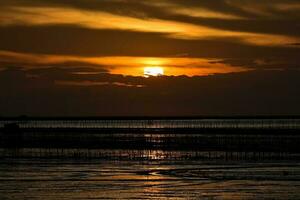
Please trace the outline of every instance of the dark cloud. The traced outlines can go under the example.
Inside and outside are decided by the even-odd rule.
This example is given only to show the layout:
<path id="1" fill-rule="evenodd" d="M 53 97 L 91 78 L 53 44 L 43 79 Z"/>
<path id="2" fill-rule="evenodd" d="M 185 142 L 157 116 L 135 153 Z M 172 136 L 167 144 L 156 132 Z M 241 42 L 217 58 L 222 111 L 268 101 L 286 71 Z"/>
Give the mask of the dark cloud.
<path id="1" fill-rule="evenodd" d="M 286 47 L 260 46 L 254 46 L 238 43 L 237 39 L 224 38 L 214 39 L 189 40 L 166 38 L 164 34 L 154 33 L 145 33 L 129 31 L 107 30 L 99 30 L 68 26 L 39 26 L 35 27 L 21 26 L 9 26 L 11 27 L 0 28 L 0 49 L 10 51 L 47 54 L 72 55 L 99 56 L 167 56 L 185 53 L 192 57 L 214 57 L 212 58 L 235 57 L 270 56 L 284 56 L 291 57 L 299 55 L 300 49 L 296 48 L 289 48 L 288 43 Z"/>
<path id="2" fill-rule="evenodd" d="M 151 1 L 129 0 L 16 0 L 5 1 L 0 0 L 0 12 L 7 13 L 8 17 L 1 15 L 0 38 L 0 53 L 7 52 L 13 53 L 0 56 L 0 115 L 107 115 L 218 115 L 299 114 L 300 56 L 299 39 L 293 39 L 300 36 L 300 5 L 298 0 L 271 0 L 267 1 L 255 0 L 248 1 L 236 0 L 203 1 L 195 0 L 155 0 Z M 183 76 L 156 77 L 147 78 L 109 74 L 108 66 L 97 65 L 87 61 L 41 63 L 30 57 L 25 59 L 19 56 L 26 54 L 42 57 L 46 55 L 79 58 L 84 58 L 112 56 L 153 57 L 177 57 L 213 59 L 212 64 L 224 64 L 237 67 L 246 67 L 254 71 L 191 77 Z M 42 11 L 36 12 L 23 21 L 18 17 L 16 22 L 4 24 L 15 16 L 10 14 L 9 10 L 17 7 L 26 7 L 30 9 L 34 7 L 54 8 L 74 8 L 68 13 L 81 13 L 85 11 L 105 12 L 123 17 L 128 16 L 143 20 L 134 21 L 131 28 L 103 26 L 93 26 L 93 20 L 84 25 L 84 19 L 77 24 L 76 19 L 60 23 L 56 20 L 37 23 L 32 16 L 43 17 Z M 219 30 L 215 36 L 212 29 L 203 29 L 204 37 L 186 38 L 174 37 L 167 31 L 157 31 L 163 28 L 156 24 L 155 30 L 133 28 L 150 19 L 155 22 L 162 20 L 169 20 L 163 25 L 184 23 L 190 27 L 203 26 Z M 209 10 L 214 17 L 197 16 L 191 13 L 196 9 Z M 31 11 L 14 9 L 15 15 L 26 16 Z M 236 37 L 225 32 L 241 34 Z M 211 30 L 212 36 L 207 34 Z M 261 34 L 268 34 L 261 38 Z M 186 8 L 185 12 L 179 11 Z M 247 42 L 248 37 L 252 40 Z"/>
<path id="3" fill-rule="evenodd" d="M 102 65 L 85 62 L 74 62 L 76 61 L 70 62 L 66 62 L 50 63 L 52 64 L 46 63 L 40 63 L 38 64 L 33 62 L 31 63 L 22 63 L 22 61 L 14 62 L 14 60 L 10 60 L 12 61 L 0 61 L 0 69 L 9 69 L 13 68 L 24 69 L 33 69 L 37 71 L 42 70 L 40 71 L 44 71 L 46 67 L 47 68 L 59 68 L 63 69 L 67 68 L 67 70 L 73 70 L 73 72 L 91 72 L 97 73 L 95 72 L 102 73 L 108 73 L 107 67 Z"/>
<path id="4" fill-rule="evenodd" d="M 38 69 L 39 68 L 27 70 L 22 70 L 30 77 L 37 77 L 50 80 L 54 83 L 56 81 L 63 81 L 68 82 L 73 81 L 81 82 L 85 81 L 98 83 L 96 82 L 109 82 L 111 83 L 116 82 L 130 84 L 134 84 L 138 85 L 142 83 L 140 78 L 131 76 L 116 75 L 100 72 L 95 69 L 87 67 L 75 68 L 70 68 L 48 67 L 50 68 Z"/>
<path id="5" fill-rule="evenodd" d="M 263 7 L 265 12 L 270 12 L 271 17 L 267 18 L 256 13 L 253 13 L 239 7 L 240 5 L 244 5 L 242 1 L 228 1 L 224 0 L 214 1 L 206 1 L 190 0 L 184 1 L 180 0 L 160 1 L 145 2 L 138 0 L 117 1 L 111 0 L 92 0 L 88 2 L 84 0 L 53 0 L 21 1 L 16 1 L 10 1 L 1 3 L 7 6 L 46 6 L 66 8 L 70 7 L 83 10 L 102 11 L 125 16 L 131 16 L 139 18 L 152 18 L 169 20 L 207 26 L 221 29 L 246 32 L 291 35 L 299 36 L 300 34 L 299 23 L 300 15 L 297 9 L 292 9 L 294 4 L 299 6 L 299 1 L 293 0 L 288 0 L 283 2 L 280 0 L 274 0 L 266 2 L 255 0 L 250 3 L 246 1 L 245 7 L 249 6 L 249 10 L 257 10 L 261 7 Z M 164 6 L 154 6 L 160 3 L 167 3 L 178 6 L 181 8 L 189 8 L 193 9 L 198 8 L 207 9 L 225 14 L 237 16 L 246 19 L 222 19 L 222 17 L 216 19 L 204 18 L 199 18 L 171 12 L 172 8 L 168 8 L 168 4 Z M 289 9 L 283 10 L 285 9 L 277 10 L 271 6 L 276 4 L 281 5 L 290 5 Z M 252 4 L 253 9 L 250 9 Z"/>
<path id="6" fill-rule="evenodd" d="M 218 64 L 216 63 L 228 64 L 232 66 L 236 66 L 239 67 L 243 66 L 248 68 L 249 69 L 267 69 L 265 70 L 274 69 L 296 69 L 294 70 L 300 69 L 300 59 L 298 58 L 290 58 L 289 60 L 285 60 L 287 59 L 283 57 L 273 57 L 265 58 L 263 57 L 259 58 L 255 59 L 246 59 L 248 58 L 242 59 L 236 58 L 226 59 L 218 61 L 213 61 L 212 63 Z"/>
<path id="7" fill-rule="evenodd" d="M 184 54 L 184 57 L 201 58 L 215 58 L 225 60 L 223 63 L 231 64 L 234 66 L 244 66 L 252 68 L 264 68 L 264 65 L 259 65 L 255 63 L 258 60 L 268 60 L 283 68 L 298 67 L 299 60 L 300 48 L 292 48 L 287 43 L 286 47 L 262 46 L 254 46 L 240 43 L 235 39 L 226 38 L 194 40 L 186 40 L 164 37 L 164 34 L 154 33 L 145 33 L 129 31 L 107 30 L 99 30 L 68 26 L 38 26 L 34 27 L 22 26 L 9 26 L 11 27 L 0 28 L 0 50 L 24 53 L 43 54 L 74 56 L 131 56 L 154 57 L 171 57 Z M 60 65 L 69 66 L 78 66 L 78 63 L 66 63 Z M 91 65 L 83 62 L 82 66 Z M 7 60 L 3 65 L 10 64 Z M 93 66 L 99 69 L 102 66 Z M 11 65 L 15 65 L 13 59 Z M 270 62 L 265 66 L 268 67 Z"/>
<path id="8" fill-rule="evenodd" d="M 174 20 L 191 23 L 198 25 L 204 25 L 210 27 L 226 30 L 246 32 L 254 33 L 269 34 L 273 34 L 291 36 L 300 36 L 299 19 L 293 19 L 295 18 L 289 19 L 264 19 L 254 20 L 256 19 L 248 20 L 232 20 L 210 19 L 200 19 L 183 16 L 173 17 Z"/>
<path id="9" fill-rule="evenodd" d="M 244 5 L 242 1 L 228 1 L 224 0 L 214 1 L 200 1 L 194 0 L 180 1 L 182 0 L 171 1 L 163 0 L 159 1 L 145 2 L 138 0 L 117 1 L 111 0 L 92 0 L 88 2 L 84 0 L 54 0 L 20 1 L 12 0 L 14 1 L 2 2 L 2 6 L 37 6 L 65 8 L 74 8 L 82 10 L 102 11 L 124 16 L 130 16 L 140 18 L 146 18 L 170 20 L 211 27 L 220 29 L 245 32 L 277 34 L 287 35 L 300 36 L 299 21 L 300 18 L 299 9 L 292 9 L 294 4 L 299 6 L 299 1 L 289 0 L 283 2 L 279 0 L 275 0 L 266 2 L 258 1 L 245 2 L 245 7 L 249 6 L 249 10 L 259 10 L 260 6 L 265 9 L 260 12 L 270 12 L 271 17 L 260 17 L 260 15 L 253 13 L 239 7 L 240 5 Z M 208 9 L 212 11 L 240 17 L 246 19 L 223 19 L 222 17 L 218 18 L 200 18 L 172 12 L 171 11 L 176 9 L 172 7 L 168 8 L 168 4 L 164 6 L 159 6 L 159 3 L 169 3 L 171 5 L 176 5 L 180 8 L 188 8 L 193 9 L 197 8 Z M 289 5 L 288 9 L 276 9 L 271 6 L 278 4 L 279 8 L 282 5 Z"/>
<path id="10" fill-rule="evenodd" d="M 71 7 L 79 9 L 112 12 L 112 13 L 129 15 L 133 13 L 143 13 L 144 17 L 146 15 L 153 17 L 157 14 L 165 15 L 169 14 L 168 11 L 161 11 L 166 8 L 163 6 L 159 6 L 159 4 L 166 3 L 178 5 L 185 8 L 205 8 L 211 10 L 229 14 L 234 14 L 239 16 L 248 17 L 255 17 L 259 18 L 261 16 L 245 9 L 242 9 L 238 6 L 243 4 L 250 6 L 252 5 L 258 7 L 267 7 L 266 11 L 270 12 L 281 17 L 287 18 L 289 16 L 295 18 L 295 14 L 298 11 L 289 9 L 288 10 L 280 9 L 279 10 L 272 7 L 272 5 L 279 4 L 291 5 L 290 7 L 300 2 L 297 0 L 285 0 L 284 2 L 281 0 L 271 0 L 267 1 L 255 0 L 248 1 L 238 0 L 233 0 L 229 1 L 227 0 L 209 1 L 187 0 L 184 1 L 180 0 L 155 0 L 148 2 L 137 0 L 89 0 L 88 2 L 85 0 L 12 0 L 10 1 L 1 1 L 0 5 L 5 6 L 17 5 L 26 6 L 42 6 Z"/>
<path id="11" fill-rule="evenodd" d="M 232 115 L 283 114 L 292 115 L 300 112 L 299 101 L 300 71 L 257 71 L 190 78 L 185 76 L 175 77 L 156 77 L 151 78 L 135 77 L 128 77 L 117 75 L 103 75 L 81 76 L 74 79 L 68 76 L 63 80 L 70 80 L 83 81 L 85 80 L 140 84 L 146 85 L 146 87 L 139 88 L 133 87 L 126 87 L 118 85 L 93 85 L 89 86 L 69 85 L 64 86 L 55 84 L 55 79 L 61 79 L 60 74 L 70 73 L 59 69 L 45 69 L 42 76 L 36 77 L 30 76 L 37 73 L 33 71 L 25 71 L 14 69 L 0 72 L 0 85 L 1 89 L 0 100 L 0 111 L 1 115 L 19 115 L 23 114 L 40 116 L 47 115 L 131 115 Z M 277 88 L 275 93 L 272 88 Z"/>

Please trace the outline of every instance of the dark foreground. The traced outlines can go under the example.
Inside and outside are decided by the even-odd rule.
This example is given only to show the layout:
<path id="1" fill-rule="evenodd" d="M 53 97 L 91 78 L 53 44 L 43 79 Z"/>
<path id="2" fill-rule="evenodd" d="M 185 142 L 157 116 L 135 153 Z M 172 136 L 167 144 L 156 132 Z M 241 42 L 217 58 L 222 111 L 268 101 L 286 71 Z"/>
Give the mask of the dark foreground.
<path id="1" fill-rule="evenodd" d="M 299 137 L 297 133 L 288 132 L 272 134 L 247 132 L 245 130 L 241 133 L 187 133 L 115 133 L 79 132 L 75 133 L 61 132 L 23 132 L 22 137 L 18 135 L 9 137 L 2 141 L 0 167 L 0 199 L 7 200 L 32 199 L 52 200 L 61 199 L 159 199 L 244 199 L 300 199 L 300 174 Z"/>
<path id="2" fill-rule="evenodd" d="M 0 199 L 7 200 L 30 199 L 54 200 L 61 199 L 137 199 L 226 199 L 230 200 L 239 199 L 281 199 L 285 200 L 290 199 L 300 199 L 300 165 L 296 162 L 273 161 L 263 162 L 221 162 L 185 161 L 166 161 L 162 160 L 142 161 L 120 161 L 98 160 L 76 160 L 60 159 L 56 160 L 34 159 L 2 159 L 0 162 Z"/>
<path id="3" fill-rule="evenodd" d="M 298 130 L 276 130 L 224 129 L 178 129 L 174 130 L 158 129 L 135 130 L 129 129 L 121 130 L 117 129 L 111 130 L 72 130 L 68 129 L 60 130 L 43 129 L 45 130 L 19 129 L 21 130 L 4 132 L 0 137 L 0 157 L 5 158 L 78 158 L 90 159 L 94 158 L 120 160 L 126 159 L 137 160 L 149 160 L 148 155 L 152 152 L 156 152 L 157 156 L 170 160 L 175 159 L 196 160 L 210 160 L 214 159 L 229 160 L 300 160 L 300 135 Z"/>
<path id="4" fill-rule="evenodd" d="M 145 151 L 162 151 L 167 152 L 180 151 L 186 158 L 193 159 L 212 159 L 219 158 L 228 160 L 229 159 L 256 159 L 260 160 L 269 159 L 280 159 L 299 160 L 300 148 L 300 117 L 294 117 L 286 118 L 278 117 L 268 118 L 264 117 L 256 118 L 176 118 L 67 118 L 34 118 L 23 117 L 19 118 L 0 118 L 0 157 L 8 157 L 71 158 L 101 158 L 114 157 L 116 151 L 123 150 L 128 150 L 129 158 L 141 158 Z M 165 152 L 165 157 L 172 159 L 173 155 Z M 222 156 L 215 156 L 220 154 L 214 152 L 222 152 Z M 124 154 L 115 158 L 122 159 Z M 107 150 L 113 152 L 107 154 Z"/>
<path id="5" fill-rule="evenodd" d="M 0 200 L 37 199 L 49 200 L 64 199 L 225 199 L 231 200 L 238 199 L 300 199 L 300 128 L 300 119 L 282 119 L 240 120 L 190 120 L 176 121 L 164 120 L 110 121 L 104 120 L 80 122 L 71 120 L 63 121 L 30 121 L 26 120 L 16 121 L 3 121 L 4 126 L 0 129 Z"/>

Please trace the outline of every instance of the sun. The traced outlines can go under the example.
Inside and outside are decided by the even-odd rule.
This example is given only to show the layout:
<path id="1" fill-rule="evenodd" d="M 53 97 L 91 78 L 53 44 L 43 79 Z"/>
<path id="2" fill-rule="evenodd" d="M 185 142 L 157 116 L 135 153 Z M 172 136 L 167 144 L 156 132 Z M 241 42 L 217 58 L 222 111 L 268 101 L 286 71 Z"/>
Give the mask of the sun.
<path id="1" fill-rule="evenodd" d="M 145 67 L 144 70 L 144 75 L 145 77 L 156 76 L 163 76 L 164 74 L 164 69 L 161 67 Z"/>

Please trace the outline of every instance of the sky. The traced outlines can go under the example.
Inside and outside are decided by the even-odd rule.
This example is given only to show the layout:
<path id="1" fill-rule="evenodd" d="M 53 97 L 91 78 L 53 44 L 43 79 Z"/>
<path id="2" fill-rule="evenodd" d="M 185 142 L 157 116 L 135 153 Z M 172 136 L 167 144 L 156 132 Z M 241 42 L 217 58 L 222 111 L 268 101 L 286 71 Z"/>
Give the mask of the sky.
<path id="1" fill-rule="evenodd" d="M 22 115 L 37 116 L 198 116 L 259 115 L 300 115 L 300 71 L 300 4 L 299 0 L 164 0 L 0 0 L 0 91 L 0 116 L 18 116 Z"/>

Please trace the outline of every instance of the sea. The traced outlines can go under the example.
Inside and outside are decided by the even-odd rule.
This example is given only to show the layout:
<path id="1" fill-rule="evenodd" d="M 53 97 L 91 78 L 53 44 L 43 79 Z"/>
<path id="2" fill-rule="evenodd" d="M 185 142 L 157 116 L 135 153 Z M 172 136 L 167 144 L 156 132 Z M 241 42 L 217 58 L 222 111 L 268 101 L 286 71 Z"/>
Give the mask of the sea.
<path id="1" fill-rule="evenodd" d="M 230 200 L 241 199 L 300 199 L 300 163 L 289 161 L 274 162 L 270 161 L 264 162 L 237 161 L 233 162 L 207 161 L 165 161 L 164 159 L 147 161 L 106 160 L 102 160 L 34 159 L 2 159 L 0 162 L 0 199 L 4 200 L 35 199 L 51 200 L 88 199 L 193 199 L 226 199 Z"/>
<path id="2" fill-rule="evenodd" d="M 43 148 L 37 145 L 40 141 L 41 136 L 50 140 L 53 136 L 51 131 L 44 134 L 30 131 L 27 136 L 35 147 L 25 146 L 21 148 L 12 148 L 8 150 L 4 147 L 0 148 L 0 200 L 39 199 L 43 200 L 100 199 L 206 199 L 210 200 L 215 199 L 241 200 L 264 199 L 300 199 L 300 157 L 289 152 L 272 152 L 270 148 L 265 152 L 255 151 L 256 147 L 246 148 L 247 151 L 235 151 L 209 150 L 210 146 L 200 147 L 208 141 L 212 141 L 209 133 L 174 133 L 170 134 L 141 132 L 137 133 L 114 133 L 113 137 L 108 133 L 99 135 L 89 132 L 83 135 L 92 135 L 93 143 L 89 140 L 87 144 L 94 144 L 100 141 L 109 145 L 100 144 L 102 148 L 89 148 L 85 149 L 70 147 L 64 150 L 60 147 L 52 148 Z M 299 119 L 266 119 L 255 121 L 247 119 L 236 121 L 229 119 L 221 121 L 220 119 L 197 120 L 159 121 L 152 120 L 136 121 L 95 120 L 89 121 L 52 120 L 31 121 L 3 120 L 0 124 L 17 123 L 22 129 L 42 128 L 46 129 L 57 128 L 101 128 L 102 132 L 106 128 L 138 128 L 142 130 L 149 128 L 216 128 L 241 128 L 268 129 L 268 133 L 257 141 L 267 141 L 269 137 L 272 145 L 285 140 L 290 142 L 281 147 L 296 145 L 300 139 L 297 131 L 288 136 L 276 135 L 270 135 L 270 130 L 290 128 L 297 130 L 300 126 Z M 228 144 L 233 146 L 232 137 L 240 144 L 241 137 L 229 136 L 221 133 L 226 145 L 222 144 L 222 148 L 228 149 Z M 78 134 L 78 130 L 72 134 L 69 129 L 67 136 Z M 220 137 L 213 135 L 214 141 L 220 141 Z M 248 139 L 254 142 L 253 135 L 250 135 Z M 188 144 L 193 144 L 193 148 L 189 148 Z M 82 135 L 74 140 L 81 139 Z M 65 134 L 60 130 L 59 134 Z M 105 142 L 104 138 L 110 138 Z M 143 141 L 142 145 L 137 141 Z M 262 151 L 266 148 L 260 147 Z M 123 146 L 119 148 L 121 142 Z M 168 145 L 173 143 L 177 145 Z"/>

